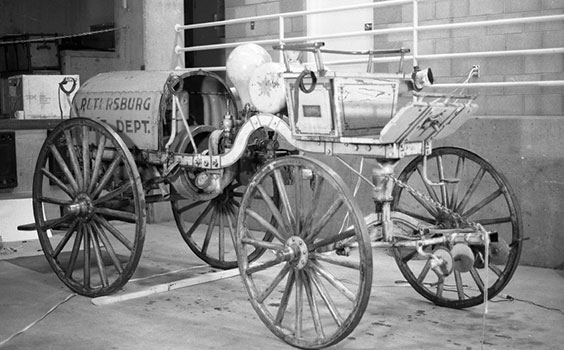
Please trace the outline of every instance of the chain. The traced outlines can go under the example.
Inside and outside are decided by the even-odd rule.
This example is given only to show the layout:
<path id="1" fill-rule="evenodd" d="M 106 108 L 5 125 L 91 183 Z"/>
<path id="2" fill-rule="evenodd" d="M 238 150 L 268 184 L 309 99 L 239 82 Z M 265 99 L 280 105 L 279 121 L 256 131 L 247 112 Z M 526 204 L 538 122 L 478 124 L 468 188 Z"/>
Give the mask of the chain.
<path id="1" fill-rule="evenodd" d="M 399 187 L 404 189 L 415 197 L 420 199 L 432 205 L 436 208 L 446 213 L 455 219 L 463 223 L 468 225 L 477 230 L 483 233 L 487 232 L 481 224 L 471 221 L 461 215 L 440 202 L 438 202 L 429 196 L 421 192 L 400 180 L 396 177 L 391 174 L 389 174 L 385 177 L 390 180 Z"/>

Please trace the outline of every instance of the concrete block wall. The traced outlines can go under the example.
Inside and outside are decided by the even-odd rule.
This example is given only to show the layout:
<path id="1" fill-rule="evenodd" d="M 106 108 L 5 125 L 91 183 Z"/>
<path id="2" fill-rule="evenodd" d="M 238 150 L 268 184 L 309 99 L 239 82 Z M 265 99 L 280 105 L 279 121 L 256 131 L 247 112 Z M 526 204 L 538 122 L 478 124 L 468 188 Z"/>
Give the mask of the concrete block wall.
<path id="1" fill-rule="evenodd" d="M 225 0 L 225 19 L 232 19 L 288 12 L 300 11 L 305 9 L 305 2 L 300 0 Z M 257 21 L 252 29 L 251 23 L 244 23 L 226 26 L 226 42 L 273 39 L 278 38 L 279 24 L 278 19 L 273 19 L 264 21 Z M 305 35 L 305 19 L 301 17 L 285 18 L 285 31 L 284 36 L 289 37 Z M 268 47 L 264 47 L 270 52 L 273 57 L 277 57 L 277 53 L 275 53 Z"/>
<path id="2" fill-rule="evenodd" d="M 419 55 L 465 52 L 477 52 L 500 51 L 564 47 L 564 20 L 544 23 L 485 26 L 462 29 L 422 31 L 419 35 Z M 481 76 L 476 82 L 500 81 L 557 80 L 564 80 L 564 54 L 551 54 L 549 55 L 521 55 L 501 57 L 450 59 L 420 59 L 418 63 L 423 67 L 431 67 L 438 83 L 461 82 L 474 64 L 480 66 Z M 439 24 L 564 14 L 564 2 L 556 0 L 437 0 L 435 1 L 421 1 L 419 5 L 419 25 Z M 564 114 L 564 89 L 555 87 L 547 88 L 516 88 L 490 88 L 479 91 L 480 115 L 541 116 L 559 116 Z M 412 21 L 412 4 L 374 10 L 374 29 L 411 25 Z M 375 37 L 375 47 L 413 47 L 411 33 L 402 33 Z"/>

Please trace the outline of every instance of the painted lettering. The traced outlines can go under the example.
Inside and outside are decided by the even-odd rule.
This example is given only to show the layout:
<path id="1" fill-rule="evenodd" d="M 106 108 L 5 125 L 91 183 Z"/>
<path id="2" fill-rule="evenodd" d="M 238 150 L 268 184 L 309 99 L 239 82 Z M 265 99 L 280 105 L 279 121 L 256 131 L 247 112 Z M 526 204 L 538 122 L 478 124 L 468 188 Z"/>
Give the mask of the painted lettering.
<path id="1" fill-rule="evenodd" d="M 141 133 L 150 134 L 149 120 L 131 120 L 116 120 L 116 130 L 119 132 L 131 134 L 132 133 Z"/>
<path id="2" fill-rule="evenodd" d="M 106 98 L 98 97 L 92 97 L 86 98 L 87 97 L 80 99 L 80 107 L 77 102 L 77 108 L 82 111 L 89 110 L 103 110 L 124 111 L 128 110 L 131 111 L 150 110 L 152 99 L 151 97 L 110 97 Z"/>

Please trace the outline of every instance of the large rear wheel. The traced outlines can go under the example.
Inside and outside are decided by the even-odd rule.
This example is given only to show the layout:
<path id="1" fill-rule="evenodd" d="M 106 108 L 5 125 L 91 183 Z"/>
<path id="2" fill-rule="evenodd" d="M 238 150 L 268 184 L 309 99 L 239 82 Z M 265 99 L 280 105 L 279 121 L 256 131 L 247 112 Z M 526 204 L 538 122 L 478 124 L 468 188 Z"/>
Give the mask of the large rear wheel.
<path id="1" fill-rule="evenodd" d="M 33 180 L 33 205 L 36 229 L 46 258 L 58 277 L 72 290 L 84 296 L 95 297 L 109 294 L 121 288 L 133 274 L 140 258 L 145 236 L 146 214 L 144 194 L 136 164 L 129 150 L 119 135 L 106 124 L 83 118 L 73 118 L 60 123 L 47 137 L 39 153 Z"/>

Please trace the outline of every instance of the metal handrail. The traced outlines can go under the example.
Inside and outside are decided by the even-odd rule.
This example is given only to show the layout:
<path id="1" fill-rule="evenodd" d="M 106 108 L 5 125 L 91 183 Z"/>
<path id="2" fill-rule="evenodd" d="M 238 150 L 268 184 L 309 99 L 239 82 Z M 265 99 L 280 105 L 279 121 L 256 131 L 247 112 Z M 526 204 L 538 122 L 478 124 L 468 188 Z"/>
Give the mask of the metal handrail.
<path id="1" fill-rule="evenodd" d="M 252 21 L 258 21 L 292 17 L 323 13 L 343 11 L 367 8 L 387 7 L 408 4 L 412 3 L 415 0 L 390 0 L 388 1 L 363 4 L 351 5 L 329 8 L 310 10 L 306 10 L 282 13 L 241 18 L 195 24 L 185 25 L 176 24 L 175 29 L 178 33 L 182 30 L 187 30 L 233 24 L 244 23 Z M 427 0 L 417 0 L 420 1 L 429 1 Z"/>
<path id="2" fill-rule="evenodd" d="M 445 30 L 491 26 L 499 26 L 512 24 L 541 23 L 557 21 L 564 21 L 564 15 L 555 15 L 537 16 L 480 21 L 474 21 L 440 24 L 419 25 L 418 4 L 427 0 L 390 0 L 371 3 L 320 9 L 298 11 L 210 22 L 186 25 L 175 24 L 175 31 L 190 30 L 208 27 L 277 19 L 279 23 L 279 36 L 275 39 L 256 40 L 188 47 L 177 46 L 175 50 L 177 54 L 199 51 L 232 48 L 245 43 L 252 43 L 260 45 L 286 44 L 300 42 L 350 37 L 383 35 L 387 34 L 411 32 L 413 39 L 412 54 L 403 57 L 407 60 L 412 60 L 414 66 L 418 64 L 418 60 L 488 57 L 496 57 L 526 55 L 544 55 L 564 53 L 564 47 L 550 48 L 476 52 L 426 54 L 420 55 L 418 49 L 418 33 L 436 30 Z M 356 31 L 322 35 L 294 37 L 288 38 L 284 37 L 284 22 L 285 18 L 332 12 L 336 12 L 360 9 L 397 6 L 407 4 L 413 4 L 413 22 L 411 26 L 375 29 L 366 31 Z M 533 86 L 564 86 L 564 80 L 555 81 L 495 82 L 464 84 L 465 87 Z M 365 63 L 365 60 L 355 59 L 327 61 L 325 65 L 355 64 Z M 396 61 L 398 58 L 382 57 L 374 57 L 373 62 L 383 63 Z M 441 88 L 463 87 L 461 84 L 449 84 L 435 84 L 434 87 Z M 225 67 L 204 67 L 209 70 L 225 70 Z"/>

